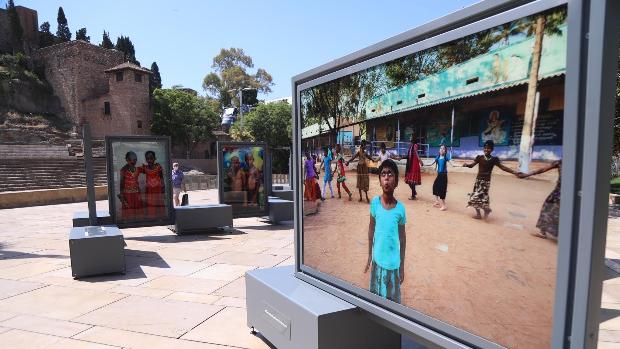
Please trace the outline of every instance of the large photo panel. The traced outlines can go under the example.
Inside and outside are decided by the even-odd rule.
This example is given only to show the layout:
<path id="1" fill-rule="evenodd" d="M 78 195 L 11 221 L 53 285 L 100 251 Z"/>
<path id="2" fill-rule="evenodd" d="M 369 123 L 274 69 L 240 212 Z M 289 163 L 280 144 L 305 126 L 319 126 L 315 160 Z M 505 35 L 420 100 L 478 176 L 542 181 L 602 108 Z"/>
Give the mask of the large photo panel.
<path id="1" fill-rule="evenodd" d="M 109 200 L 110 212 L 116 224 L 120 227 L 159 225 L 171 224 L 173 220 L 172 215 L 172 208 L 170 179 L 171 173 L 169 143 L 169 139 L 164 137 L 135 136 L 137 137 L 106 137 Z"/>
<path id="2" fill-rule="evenodd" d="M 231 205 L 234 217 L 255 217 L 268 215 L 268 199 L 271 171 L 267 155 L 267 145 L 263 143 L 243 142 L 218 142 L 218 167 L 220 203 Z"/>
<path id="3" fill-rule="evenodd" d="M 336 278 L 358 290 L 369 291 L 368 299 L 381 297 L 397 309 L 402 306 L 501 346 L 512 348 L 546 348 L 551 347 L 559 233 L 559 223 L 567 37 L 567 7 L 559 6 L 301 90 L 299 97 L 302 161 L 298 164 L 303 185 L 302 266 Z"/>

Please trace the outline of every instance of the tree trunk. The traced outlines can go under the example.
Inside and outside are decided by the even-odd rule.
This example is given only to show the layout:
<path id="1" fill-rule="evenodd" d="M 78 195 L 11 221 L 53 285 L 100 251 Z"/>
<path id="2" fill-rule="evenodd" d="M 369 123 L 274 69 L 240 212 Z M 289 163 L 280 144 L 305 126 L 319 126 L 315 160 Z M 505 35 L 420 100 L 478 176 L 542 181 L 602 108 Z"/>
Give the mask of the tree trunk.
<path id="1" fill-rule="evenodd" d="M 519 160 L 519 171 L 524 173 L 529 171 L 529 166 L 531 162 L 531 155 L 534 141 L 536 105 L 535 103 L 541 54 L 545 23 L 545 17 L 541 15 L 536 18 L 535 37 L 535 41 L 532 54 L 532 61 L 528 84 L 523 126 L 520 143 Z"/>

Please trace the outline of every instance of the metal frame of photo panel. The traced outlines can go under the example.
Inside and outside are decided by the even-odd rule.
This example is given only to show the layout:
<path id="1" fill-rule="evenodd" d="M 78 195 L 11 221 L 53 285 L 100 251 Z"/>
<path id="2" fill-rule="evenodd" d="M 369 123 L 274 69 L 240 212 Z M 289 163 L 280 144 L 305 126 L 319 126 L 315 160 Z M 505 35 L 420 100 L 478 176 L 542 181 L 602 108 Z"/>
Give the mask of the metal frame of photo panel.
<path id="1" fill-rule="evenodd" d="M 222 147 L 227 146 L 252 147 L 263 147 L 265 150 L 264 169 L 263 173 L 265 193 L 265 206 L 263 211 L 255 213 L 236 213 L 233 208 L 233 218 L 261 217 L 269 215 L 269 208 L 268 197 L 271 192 L 271 181 L 272 177 L 271 168 L 271 160 L 268 145 L 266 142 L 252 142 L 230 141 L 217 141 L 217 163 L 218 185 L 218 199 L 221 204 L 225 204 L 223 201 L 223 177 L 220 175 L 223 170 L 223 166 Z"/>
<path id="2" fill-rule="evenodd" d="M 106 167 L 108 186 L 108 198 L 110 215 L 115 223 L 119 228 L 128 228 L 154 226 L 169 225 L 174 223 L 174 208 L 171 201 L 167 207 L 167 219 L 148 220 L 136 222 L 117 222 L 116 211 L 116 200 L 113 200 L 114 196 L 114 180 L 112 150 L 112 144 L 116 142 L 165 142 L 165 146 L 167 158 L 167 167 L 171 170 L 171 147 L 170 137 L 166 136 L 105 136 L 106 158 Z M 166 183 L 166 198 L 172 198 L 172 183 L 170 174 Z M 158 160 L 160 164 L 162 162 Z"/>
<path id="3" fill-rule="evenodd" d="M 558 243 L 556 286 L 553 315 L 552 348 L 596 348 L 597 342 L 598 320 L 602 288 L 607 217 L 607 196 L 609 189 L 609 162 L 612 146 L 613 115 L 618 41 L 618 17 L 620 13 L 620 2 L 615 0 L 485 0 L 313 69 L 292 78 L 294 163 L 301 163 L 300 91 L 370 67 L 520 18 L 562 5 L 568 4 L 568 36 L 563 139 L 563 157 L 560 232 L 563 238 Z M 432 347 L 459 348 L 497 348 L 502 346 L 412 309 L 383 299 L 363 289 L 303 264 L 303 186 L 299 166 L 293 166 L 293 186 L 295 190 L 295 264 L 297 277 L 366 310 L 387 326 L 407 334 Z"/>

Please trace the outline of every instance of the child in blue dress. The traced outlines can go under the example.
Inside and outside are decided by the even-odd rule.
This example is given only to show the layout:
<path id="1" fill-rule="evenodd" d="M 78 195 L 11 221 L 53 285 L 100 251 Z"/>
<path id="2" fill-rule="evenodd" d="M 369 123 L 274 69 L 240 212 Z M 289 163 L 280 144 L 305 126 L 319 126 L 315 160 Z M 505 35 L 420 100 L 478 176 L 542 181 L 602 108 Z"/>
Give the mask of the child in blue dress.
<path id="1" fill-rule="evenodd" d="M 370 218 L 368 234 L 369 242 L 368 260 L 366 265 L 365 272 L 371 270 L 369 291 L 397 303 L 401 302 L 400 286 L 404 280 L 404 266 L 406 242 L 405 228 L 406 220 L 406 213 L 404 205 L 396 200 L 394 196 L 394 191 L 398 184 L 398 167 L 392 159 L 386 159 L 379 167 L 379 177 L 381 188 L 383 192 L 381 196 L 375 196 L 370 203 Z"/>

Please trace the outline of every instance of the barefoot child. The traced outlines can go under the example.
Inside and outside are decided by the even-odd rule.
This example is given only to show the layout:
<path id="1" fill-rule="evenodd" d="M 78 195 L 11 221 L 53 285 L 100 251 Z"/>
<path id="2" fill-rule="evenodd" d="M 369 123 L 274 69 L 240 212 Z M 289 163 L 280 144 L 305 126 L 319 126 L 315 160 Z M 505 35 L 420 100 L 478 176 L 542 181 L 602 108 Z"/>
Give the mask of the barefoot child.
<path id="1" fill-rule="evenodd" d="M 344 166 L 345 161 L 343 156 L 341 152 L 341 148 L 339 144 L 335 145 L 336 159 L 336 167 L 335 171 L 337 175 L 337 185 L 338 197 L 341 198 L 341 194 L 340 187 L 342 187 L 349 196 L 349 202 L 352 198 L 352 194 L 346 185 L 346 174 Z"/>
<path id="2" fill-rule="evenodd" d="M 422 161 L 418 155 L 418 145 L 414 135 L 412 133 L 411 138 L 411 144 L 408 151 L 406 166 L 405 181 L 410 187 L 411 191 L 411 196 L 408 200 L 416 200 L 417 193 L 416 189 L 416 185 L 421 185 L 421 169 L 424 165 Z"/>
<path id="3" fill-rule="evenodd" d="M 362 191 L 364 191 L 367 203 L 371 202 L 368 197 L 369 183 L 369 173 L 368 166 L 367 162 L 368 156 L 366 152 L 366 140 L 362 140 L 361 143 L 360 148 L 356 154 L 348 161 L 346 163 L 347 166 L 357 158 L 359 158 L 358 162 L 357 171 L 357 186 L 359 193 L 359 202 L 362 202 Z"/>
<path id="4" fill-rule="evenodd" d="M 494 148 L 494 142 L 491 140 L 487 140 L 484 144 L 484 148 L 483 149 L 484 155 L 477 156 L 472 163 L 467 164 L 463 164 L 463 167 L 473 168 L 477 164 L 479 169 L 474 185 L 473 192 L 469 194 L 470 198 L 468 202 L 468 206 L 474 207 L 476 211 L 475 219 L 479 219 L 482 218 L 480 214 L 481 208 L 484 212 L 484 218 L 486 219 L 491 212 L 489 193 L 492 170 L 496 166 L 506 172 L 517 175 L 517 172 L 505 166 L 501 163 L 499 158 L 491 155 Z"/>
<path id="5" fill-rule="evenodd" d="M 442 144 L 439 149 L 439 155 L 435 159 L 429 166 L 436 164 L 437 168 L 437 176 L 433 184 L 433 194 L 436 198 L 433 207 L 439 207 L 441 211 L 445 211 L 447 208 L 445 202 L 446 197 L 448 180 L 447 175 L 447 164 L 449 163 L 454 166 L 451 162 L 451 158 L 449 154 L 447 154 L 447 150 L 446 145 Z"/>
<path id="6" fill-rule="evenodd" d="M 405 226 L 406 222 L 406 213 L 404 205 L 396 200 L 394 196 L 394 191 L 398 184 L 398 168 L 394 161 L 387 159 L 379 166 L 379 179 L 383 195 L 373 197 L 370 208 L 370 218 L 368 234 L 369 242 L 368 260 L 364 271 L 371 270 L 369 291 L 383 297 L 398 303 L 401 301 L 400 286 L 404 280 L 404 264 L 406 244 Z"/>
<path id="7" fill-rule="evenodd" d="M 331 198 L 334 198 L 332 183 L 333 178 L 331 165 L 332 157 L 331 149 L 327 148 L 324 151 L 324 155 L 323 160 L 320 166 L 319 171 L 320 172 L 322 168 L 325 168 L 324 176 L 323 180 L 324 182 L 324 186 L 322 192 L 322 197 L 325 198 L 326 196 L 326 189 L 329 185 L 330 192 L 331 194 Z"/>
<path id="8" fill-rule="evenodd" d="M 525 174 L 521 173 L 517 174 L 519 178 L 525 178 L 543 173 L 556 168 L 558 169 L 558 179 L 556 183 L 556 187 L 553 190 L 547 197 L 544 202 L 536 225 L 540 230 L 540 232 L 531 235 L 545 239 L 549 237 L 557 240 L 558 236 L 560 205 L 561 179 L 561 174 L 562 160 L 557 160 L 545 167 Z"/>

